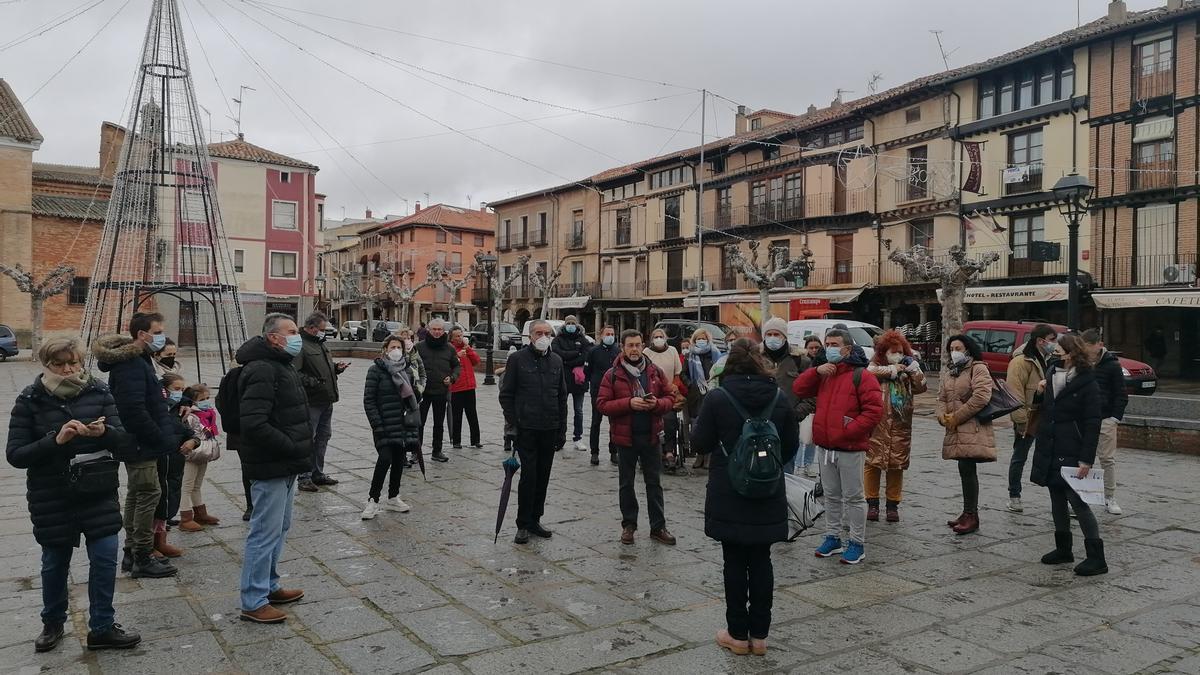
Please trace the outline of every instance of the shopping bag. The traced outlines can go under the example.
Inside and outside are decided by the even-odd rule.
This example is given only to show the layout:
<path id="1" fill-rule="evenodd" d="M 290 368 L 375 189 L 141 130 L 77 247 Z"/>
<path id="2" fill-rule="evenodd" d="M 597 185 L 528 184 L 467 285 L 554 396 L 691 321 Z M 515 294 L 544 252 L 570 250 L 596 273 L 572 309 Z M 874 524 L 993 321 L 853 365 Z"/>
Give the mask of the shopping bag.
<path id="1" fill-rule="evenodd" d="M 796 474 L 784 474 L 785 486 L 788 508 L 788 541 L 793 541 L 801 534 L 814 525 L 815 521 L 824 513 L 824 509 L 819 504 L 814 493 L 816 488 L 816 482 L 812 480 Z"/>
<path id="2" fill-rule="evenodd" d="M 802 447 L 813 443 L 813 423 L 815 413 L 807 416 L 800 422 L 799 429 L 799 440 Z"/>
<path id="3" fill-rule="evenodd" d="M 1079 467 L 1071 467 L 1065 466 L 1060 469 L 1062 477 L 1067 484 L 1085 503 L 1093 505 L 1105 505 L 1103 470 L 1094 468 L 1089 470 L 1088 474 L 1082 479 L 1075 477 Z"/>

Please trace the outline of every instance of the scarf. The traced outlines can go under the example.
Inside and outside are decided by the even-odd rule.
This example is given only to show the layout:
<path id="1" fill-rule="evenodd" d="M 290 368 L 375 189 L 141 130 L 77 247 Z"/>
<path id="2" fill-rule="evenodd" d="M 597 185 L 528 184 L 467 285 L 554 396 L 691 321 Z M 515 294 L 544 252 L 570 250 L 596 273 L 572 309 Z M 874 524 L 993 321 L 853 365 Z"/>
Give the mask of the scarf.
<path id="1" fill-rule="evenodd" d="M 957 376 L 970 367 L 974 362 L 972 358 L 969 358 L 956 365 L 952 360 L 948 368 L 948 372 L 952 375 Z"/>
<path id="2" fill-rule="evenodd" d="M 647 394 L 641 382 L 641 377 L 646 371 L 648 363 L 648 359 L 644 356 L 636 365 L 623 358 L 621 360 L 621 365 L 631 377 L 633 382 L 634 394 L 637 397 L 643 397 Z"/>
<path id="3" fill-rule="evenodd" d="M 1074 379 L 1076 372 L 1075 367 L 1064 370 L 1056 368 L 1052 375 L 1055 399 L 1061 395 L 1069 382 Z"/>
<path id="4" fill-rule="evenodd" d="M 702 397 L 706 395 L 709 389 L 707 379 L 701 359 L 701 355 L 693 351 L 689 354 L 687 363 L 689 380 L 697 389 Z M 712 363 L 716 363 L 721 358 L 721 353 L 714 346 L 709 353 L 712 359 Z"/>
<path id="5" fill-rule="evenodd" d="M 45 369 L 41 377 L 43 386 L 52 395 L 59 398 L 69 400 L 78 396 L 90 383 L 91 378 L 84 370 L 70 376 L 60 376 Z"/>
<path id="6" fill-rule="evenodd" d="M 204 409 L 194 408 L 193 413 L 197 418 L 206 431 L 210 434 L 210 438 L 215 438 L 219 433 L 219 428 L 217 422 L 217 411 L 213 409 Z"/>
<path id="7" fill-rule="evenodd" d="M 402 400 L 407 400 L 414 397 L 414 392 L 407 369 L 409 362 L 407 358 L 397 361 L 393 361 L 389 359 L 381 359 L 399 393 Z"/>

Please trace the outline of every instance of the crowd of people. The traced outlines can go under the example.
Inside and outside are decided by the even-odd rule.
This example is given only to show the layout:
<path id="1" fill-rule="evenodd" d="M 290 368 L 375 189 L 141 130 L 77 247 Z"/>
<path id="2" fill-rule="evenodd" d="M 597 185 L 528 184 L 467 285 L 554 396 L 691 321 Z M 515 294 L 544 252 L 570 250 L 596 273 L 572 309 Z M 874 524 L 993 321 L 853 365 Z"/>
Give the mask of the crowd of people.
<path id="1" fill-rule="evenodd" d="M 600 464 L 600 425 L 608 420 L 608 460 L 617 467 L 621 544 L 634 545 L 641 516 L 634 484 L 641 466 L 651 540 L 668 546 L 677 542 L 667 526 L 663 473 L 707 468 L 704 531 L 722 545 L 727 623 L 716 642 L 736 654 L 766 653 L 774 585 L 770 546 L 789 535 L 788 473 L 816 478 L 824 500 L 826 529 L 814 555 L 854 565 L 866 558 L 867 523 L 880 520 L 880 490 L 886 522 L 898 522 L 911 455 L 915 398 L 931 388 L 917 356 L 901 332 L 888 330 L 877 339 L 872 359 L 841 326 L 791 345 L 784 320 L 770 317 L 761 328 L 762 342 L 729 334 L 723 354 L 705 328 L 696 331 L 675 348 L 663 331 L 601 329 L 593 342 L 573 315 L 557 331 L 543 319 L 531 322 L 527 347 L 508 353 L 497 394 L 504 419 L 503 438 L 521 462 L 514 543 L 553 537 L 543 521 L 555 456 L 569 444 Z M 86 372 L 83 348 L 76 340 L 48 339 L 37 355 L 43 370 L 15 401 L 6 454 L 11 465 L 27 470 L 28 500 L 35 538 L 42 548 L 43 631 L 34 642 L 38 652 L 54 649 L 64 636 L 70 556 L 83 539 L 89 559 L 89 649 L 130 648 L 141 638 L 116 622 L 113 604 L 119 532 L 125 530 L 121 569 L 137 579 L 175 576 L 182 549 L 167 540 L 172 528 L 191 533 L 220 523 L 206 508 L 203 487 L 207 465 L 232 449 L 240 462 L 248 524 L 240 583 L 242 620 L 278 624 L 289 616 L 278 607 L 303 599 L 304 590 L 283 588 L 278 568 L 291 522 L 294 495 L 339 484 L 325 469 L 340 376 L 351 364 L 334 360 L 323 338 L 327 317 L 315 312 L 300 327 L 290 315 L 269 314 L 260 333 L 236 350 L 236 363 L 216 389 L 187 378 L 159 313 L 134 314 L 126 334 L 101 336 L 89 347 L 106 383 Z M 1115 498 L 1116 425 L 1126 405 L 1120 366 L 1096 331 L 1062 336 L 1039 324 L 1008 366 L 1007 386 L 1017 400 L 1006 508 L 1020 513 L 1024 469 L 1032 447 L 1030 481 L 1049 490 L 1055 547 L 1041 559 L 1046 565 L 1074 562 L 1071 515 L 1083 531 L 1085 558 L 1074 570 L 1082 576 L 1107 573 L 1099 525 L 1090 508 L 1063 478 L 1063 467 L 1082 478 L 1098 460 L 1104 468 L 1108 512 L 1121 513 Z M 448 462 L 444 444 L 447 421 L 452 450 L 463 448 L 465 416 L 470 447 L 482 448 L 474 372 L 481 360 L 459 329 L 435 318 L 416 335 L 406 328 L 385 337 L 365 376 L 363 404 L 378 455 L 361 519 L 412 509 L 399 496 L 402 473 L 423 457 L 425 426 L 431 426 L 431 460 Z M 962 513 L 947 524 L 957 536 L 980 530 L 978 463 L 998 460 L 989 407 L 996 386 L 974 338 L 958 334 L 949 339 L 936 397 L 936 421 L 944 428 L 942 458 L 956 462 L 961 482 Z M 590 392 L 591 432 L 584 438 L 583 400 Z M 118 503 L 119 464 L 125 464 L 125 508 Z"/>

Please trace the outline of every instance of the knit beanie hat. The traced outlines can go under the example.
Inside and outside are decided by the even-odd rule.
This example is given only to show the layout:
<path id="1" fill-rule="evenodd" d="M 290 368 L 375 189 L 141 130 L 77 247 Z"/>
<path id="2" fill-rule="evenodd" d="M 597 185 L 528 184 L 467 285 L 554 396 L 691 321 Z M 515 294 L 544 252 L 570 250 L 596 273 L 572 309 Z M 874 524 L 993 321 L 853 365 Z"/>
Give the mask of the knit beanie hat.
<path id="1" fill-rule="evenodd" d="M 787 334 L 787 322 L 781 318 L 773 316 L 764 323 L 763 328 L 763 334 L 773 330 L 781 332 L 786 336 Z"/>

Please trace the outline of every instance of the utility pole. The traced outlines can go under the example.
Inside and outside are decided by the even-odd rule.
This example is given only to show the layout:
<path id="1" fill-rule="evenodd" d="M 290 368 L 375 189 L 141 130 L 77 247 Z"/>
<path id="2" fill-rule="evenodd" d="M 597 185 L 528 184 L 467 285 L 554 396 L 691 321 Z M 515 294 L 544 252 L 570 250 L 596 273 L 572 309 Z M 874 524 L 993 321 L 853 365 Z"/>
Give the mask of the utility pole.
<path id="1" fill-rule="evenodd" d="M 699 164 L 697 168 L 698 184 L 696 207 L 697 236 L 699 261 L 696 287 L 697 309 L 697 322 L 702 321 L 703 306 L 702 302 L 704 275 L 703 230 L 703 202 L 705 159 L 706 103 L 707 91 L 703 88 L 701 105 L 702 121 Z"/>

